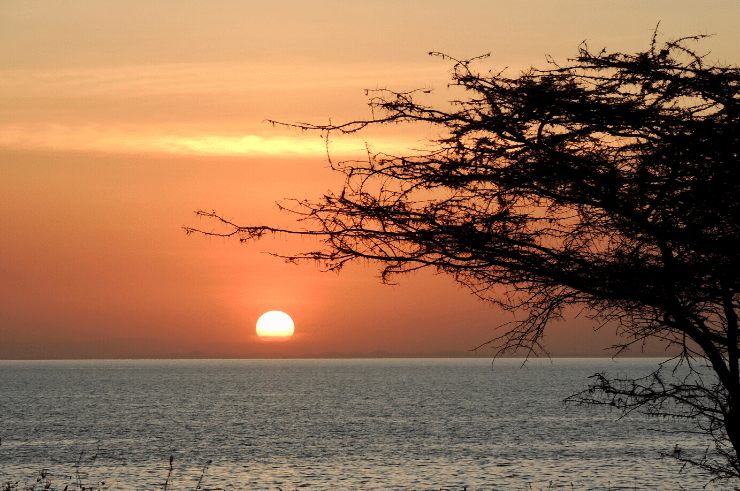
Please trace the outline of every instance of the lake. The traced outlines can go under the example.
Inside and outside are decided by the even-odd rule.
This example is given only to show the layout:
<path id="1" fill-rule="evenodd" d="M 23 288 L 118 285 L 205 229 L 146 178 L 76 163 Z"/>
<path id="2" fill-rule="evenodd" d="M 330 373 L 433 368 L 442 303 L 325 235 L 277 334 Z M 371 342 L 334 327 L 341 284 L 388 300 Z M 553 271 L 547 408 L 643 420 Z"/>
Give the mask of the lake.
<path id="1" fill-rule="evenodd" d="M 533 360 L 523 367 L 521 360 L 468 359 L 294 360 L 184 360 L 0 361 L 0 482 L 32 483 L 41 470 L 46 468 L 56 490 L 79 483 L 96 489 L 125 490 L 163 489 L 172 455 L 173 469 L 167 490 L 194 490 L 202 476 L 201 489 L 335 489 L 339 490 L 444 489 L 492 490 L 503 489 L 701 489 L 708 478 L 690 469 L 679 474 L 680 464 L 662 455 L 678 444 L 687 451 L 702 451 L 707 443 L 701 436 L 677 435 L 654 430 L 676 430 L 678 423 L 635 416 L 618 420 L 619 414 L 606 409 L 564 405 L 562 399 L 587 387 L 587 377 L 599 371 L 621 376 L 644 376 L 660 361 L 655 359 L 571 359 Z"/>

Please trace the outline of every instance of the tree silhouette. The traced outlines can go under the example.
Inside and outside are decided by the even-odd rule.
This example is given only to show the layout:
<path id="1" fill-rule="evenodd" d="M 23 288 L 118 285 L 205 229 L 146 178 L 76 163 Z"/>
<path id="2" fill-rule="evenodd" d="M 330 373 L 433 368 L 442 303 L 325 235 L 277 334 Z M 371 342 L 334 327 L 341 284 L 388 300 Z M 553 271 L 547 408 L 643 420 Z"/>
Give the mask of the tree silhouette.
<path id="1" fill-rule="evenodd" d="M 371 154 L 363 161 L 332 162 L 332 167 L 346 176 L 343 188 L 316 201 L 293 201 L 283 207 L 296 214 L 306 228 L 287 229 L 267 226 L 240 226 L 213 212 L 196 212 L 230 227 L 222 235 L 187 227 L 185 231 L 237 237 L 248 242 L 271 232 L 319 236 L 321 249 L 286 257 L 290 260 L 312 259 L 335 271 L 351 260 L 368 259 L 381 263 L 383 280 L 424 267 L 448 274 L 482 298 L 504 308 L 526 312 L 524 321 L 504 327 L 491 342 L 497 356 L 523 349 L 530 355 L 545 351 L 539 341 L 548 322 L 561 317 L 564 307 L 576 306 L 600 324 L 616 326 L 624 350 L 654 339 L 680 349 L 678 373 L 662 366 L 644 380 L 611 380 L 604 374 L 596 375 L 589 390 L 572 397 L 572 401 L 614 406 L 626 412 L 642 410 L 649 414 L 690 419 L 715 443 L 703 457 L 675 455 L 713 472 L 717 478 L 736 479 L 740 474 L 740 391 L 738 329 L 740 253 L 740 97 L 740 68 L 707 62 L 689 46 L 705 36 L 688 37 L 658 45 L 655 34 L 647 51 L 633 54 L 594 52 L 582 43 L 576 57 L 561 66 L 551 59 L 546 69 L 530 69 L 511 79 L 502 72 L 476 73 L 471 67 L 475 60 L 458 60 L 433 52 L 454 63 L 451 85 L 464 89 L 466 96 L 445 110 L 418 102 L 427 91 L 394 92 L 386 89 L 371 93 L 372 119 L 336 125 L 288 124 L 328 135 L 355 133 L 373 125 L 429 123 L 442 134 L 425 149 L 403 155 Z"/>

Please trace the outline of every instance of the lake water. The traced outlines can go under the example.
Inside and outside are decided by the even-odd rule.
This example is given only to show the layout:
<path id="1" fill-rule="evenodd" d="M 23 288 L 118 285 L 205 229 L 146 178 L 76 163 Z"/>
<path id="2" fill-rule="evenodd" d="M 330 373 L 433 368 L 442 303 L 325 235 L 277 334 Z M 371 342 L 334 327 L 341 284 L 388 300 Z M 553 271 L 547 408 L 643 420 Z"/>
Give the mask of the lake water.
<path id="1" fill-rule="evenodd" d="M 99 489 L 162 490 L 173 455 L 173 471 L 167 490 L 195 490 L 202 475 L 201 489 L 341 490 L 446 489 L 490 490 L 569 489 L 701 489 L 708 478 L 689 470 L 679 474 L 680 465 L 660 452 L 670 452 L 677 443 L 686 450 L 703 451 L 707 442 L 701 438 L 652 431 L 658 426 L 671 430 L 673 422 L 630 417 L 617 421 L 618 414 L 604 409 L 564 405 L 561 400 L 587 386 L 587 376 L 600 371 L 623 376 L 646 375 L 659 361 L 648 359 L 576 359 L 534 360 L 522 369 L 520 360 L 477 359 L 349 360 L 36 361 L 0 361 L 0 482 L 33 483 L 40 470 L 46 468 L 55 490 L 79 483 Z"/>

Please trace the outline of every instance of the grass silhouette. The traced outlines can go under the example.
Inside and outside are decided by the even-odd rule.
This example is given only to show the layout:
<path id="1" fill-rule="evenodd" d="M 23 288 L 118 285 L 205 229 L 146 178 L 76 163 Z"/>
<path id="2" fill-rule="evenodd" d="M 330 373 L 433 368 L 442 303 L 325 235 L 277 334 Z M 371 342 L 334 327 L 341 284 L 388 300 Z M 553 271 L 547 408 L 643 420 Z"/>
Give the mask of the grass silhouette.
<path id="1" fill-rule="evenodd" d="M 42 469 L 34 481 L 30 483 L 8 482 L 4 483 L 0 491 L 107 491 L 110 481 L 97 481 L 90 485 L 86 480 L 90 472 L 81 470 L 80 459 L 73 466 L 74 470 L 73 475 L 63 475 L 55 479 L 47 468 Z M 135 488 L 135 491 L 153 491 L 157 489 L 161 491 L 178 491 L 177 488 L 173 487 L 173 465 L 174 457 L 170 455 L 168 468 L 163 484 L 153 489 L 145 489 Z M 227 491 L 223 488 L 214 488 L 204 487 L 203 483 L 206 472 L 212 461 L 208 460 L 204 465 L 195 486 L 191 491 Z M 548 487 L 534 487 L 529 482 L 523 486 L 511 487 L 512 491 L 554 491 L 553 481 L 550 481 Z M 474 491 L 468 485 L 460 488 L 448 487 L 435 488 L 434 490 L 418 490 L 419 491 Z M 571 482 L 569 487 L 555 486 L 559 488 L 574 491 L 574 487 Z M 291 491 L 276 486 L 275 491 Z M 63 489 L 57 487 L 67 481 Z M 417 490 L 405 489 L 401 491 L 417 491 Z M 97 454 L 90 459 L 94 462 Z M 188 488 L 178 490 L 181 491 L 188 491 Z M 69 481 L 73 481 L 71 487 Z M 297 487 L 292 491 L 298 491 Z"/>
<path id="2" fill-rule="evenodd" d="M 174 470 L 174 456 L 170 456 L 163 481 L 150 487 L 141 487 L 122 484 L 114 478 L 89 482 L 92 468 L 98 459 L 98 453 L 87 459 L 83 459 L 82 451 L 72 466 L 74 472 L 55 476 L 46 467 L 40 470 L 34 481 L 22 484 L 18 481 L 14 482 L 4 482 L 0 491 L 108 491 L 114 484 L 116 489 L 122 488 L 127 490 L 138 491 L 227 491 L 223 488 L 217 487 L 205 487 L 204 482 L 208 469 L 213 460 L 207 460 L 201 469 L 193 487 L 184 486 L 180 487 L 175 487 L 173 476 Z M 511 486 L 492 486 L 490 491 L 505 489 L 513 491 L 553 491 L 558 490 L 575 491 L 575 487 L 572 482 L 555 484 L 552 480 L 549 484 L 529 482 Z M 423 489 L 399 488 L 398 491 L 484 491 L 474 489 L 469 486 L 451 487 L 442 487 L 431 489 Z M 291 491 L 291 488 L 285 489 L 275 485 L 275 491 Z M 633 488 L 617 488 L 639 490 L 636 479 Z M 297 487 L 303 488 L 306 484 Z M 293 491 L 299 491 L 296 487 Z M 334 490 L 339 489 L 332 486 Z M 85 461 L 89 462 L 86 466 Z"/>
<path id="3" fill-rule="evenodd" d="M 92 482 L 89 481 L 92 467 L 97 459 L 98 453 L 89 458 L 90 462 L 86 468 L 83 464 L 83 452 L 72 466 L 73 472 L 69 474 L 54 475 L 47 467 L 40 470 L 34 481 L 25 483 L 8 481 L 3 484 L 0 491 L 107 491 L 114 484 L 119 484 L 115 479 L 96 480 Z M 168 470 L 163 484 L 155 488 L 164 491 L 188 491 L 188 488 L 178 489 L 173 486 L 174 456 L 170 456 Z M 226 491 L 222 488 L 214 487 L 215 488 L 204 487 L 204 480 L 208 468 L 213 460 L 208 460 L 201 470 L 197 481 L 192 491 Z M 136 488 L 136 491 L 154 491 L 152 490 Z"/>

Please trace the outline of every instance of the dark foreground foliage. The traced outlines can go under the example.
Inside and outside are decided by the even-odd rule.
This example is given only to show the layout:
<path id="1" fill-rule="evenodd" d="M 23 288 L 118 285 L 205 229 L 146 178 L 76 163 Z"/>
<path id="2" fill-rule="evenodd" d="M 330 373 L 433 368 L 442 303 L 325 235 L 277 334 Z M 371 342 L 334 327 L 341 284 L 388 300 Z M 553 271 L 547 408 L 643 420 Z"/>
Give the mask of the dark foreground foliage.
<path id="1" fill-rule="evenodd" d="M 80 471 L 80 461 L 74 464 L 74 475 L 65 475 L 56 480 L 47 469 L 42 469 L 34 482 L 21 484 L 17 482 L 5 482 L 0 491 L 60 491 L 60 486 L 57 481 L 65 482 L 73 480 L 73 485 L 66 484 L 61 491 L 107 491 L 112 483 L 104 481 L 98 481 L 93 484 L 89 484 L 84 480 L 85 472 Z M 208 460 L 205 464 L 197 481 L 191 491 L 226 491 L 222 488 L 214 488 L 205 486 L 203 481 L 207 470 L 212 461 Z M 170 456 L 167 474 L 162 485 L 155 488 L 161 491 L 175 491 L 172 480 L 174 456 Z M 436 488 L 432 491 L 468 491 L 468 486 L 459 488 L 451 487 Z M 523 490 L 530 491 L 539 491 L 538 487 L 534 489 L 529 482 Z M 289 491 L 277 486 L 275 491 Z M 554 489 L 551 481 L 546 489 Z M 300 489 L 309 485 L 301 485 Z M 298 491 L 297 487 L 292 491 Z M 416 491 L 406 489 L 405 491 Z"/>
<path id="2" fill-rule="evenodd" d="M 20 484 L 20 481 L 3 483 L 2 491 L 105 491 L 115 484 L 118 488 L 121 483 L 115 483 L 113 479 L 89 481 L 89 468 L 85 468 L 82 464 L 83 452 L 73 466 L 73 473 L 55 476 L 46 467 L 40 471 L 34 482 Z M 206 472 L 212 461 L 208 460 L 203 467 L 199 477 L 194 486 L 193 491 L 226 491 L 221 488 L 214 488 L 204 487 L 203 482 Z M 156 487 L 162 491 L 173 491 L 173 467 L 174 457 L 170 456 L 168 469 L 163 485 Z M 88 460 L 94 465 L 97 454 Z"/>

